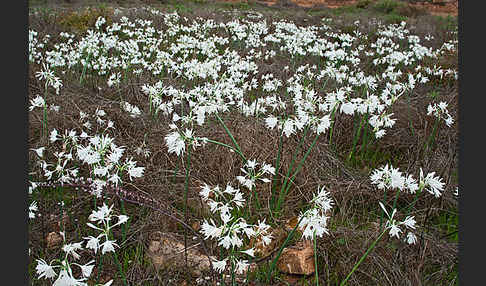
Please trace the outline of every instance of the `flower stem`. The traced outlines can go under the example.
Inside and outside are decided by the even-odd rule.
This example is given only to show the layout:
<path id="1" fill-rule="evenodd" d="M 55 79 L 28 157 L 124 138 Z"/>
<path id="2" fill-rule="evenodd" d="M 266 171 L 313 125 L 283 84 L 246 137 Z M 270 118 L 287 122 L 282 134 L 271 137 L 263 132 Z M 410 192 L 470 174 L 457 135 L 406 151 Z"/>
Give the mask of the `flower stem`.
<path id="1" fill-rule="evenodd" d="M 241 148 L 237 143 L 235 139 L 232 134 L 224 123 L 222 119 L 219 117 L 217 113 L 215 115 L 220 123 L 221 123 L 227 134 L 228 134 L 236 148 L 242 156 Z M 245 158 L 245 162 L 246 164 L 246 160 Z M 243 157 L 244 159 L 244 156 Z"/>
<path id="2" fill-rule="evenodd" d="M 413 201 L 412 202 L 408 207 L 406 213 L 405 217 L 406 215 L 407 217 L 413 207 L 415 205 L 418 200 L 418 198 L 421 193 L 423 189 L 423 187 L 419 189 L 416 194 Z"/>
<path id="3" fill-rule="evenodd" d="M 305 138 L 310 127 L 310 125 L 307 125 L 307 126 L 304 130 L 303 136 L 302 137 L 297 148 L 293 154 L 291 164 L 290 162 L 289 168 L 286 175 L 284 179 L 284 183 L 282 184 L 277 203 L 277 205 L 274 211 L 277 212 L 277 216 L 284 198 L 284 192 L 289 181 L 290 177 L 297 154 L 300 150 L 302 147 Z"/>
<path id="4" fill-rule="evenodd" d="M 345 285 L 347 281 L 354 272 L 362 262 L 368 255 L 371 251 L 376 245 L 377 243 L 385 233 L 386 232 L 386 228 L 370 246 L 360 259 L 354 266 L 350 273 L 347 276 L 340 284 L 340 286 L 344 286 Z"/>
<path id="5" fill-rule="evenodd" d="M 353 146 L 352 150 L 349 155 L 348 158 L 348 162 L 350 161 L 354 154 L 355 153 L 357 141 L 358 141 L 361 134 L 361 130 L 363 125 L 364 119 L 361 115 L 360 118 L 361 118 L 359 127 L 355 134 L 353 141 Z"/>
<path id="6" fill-rule="evenodd" d="M 282 148 L 283 140 L 283 136 L 282 138 L 283 129 L 280 133 L 279 141 L 278 150 L 276 161 L 276 165 L 275 169 L 276 171 L 274 176 L 273 177 L 273 181 L 271 191 L 270 211 L 270 212 L 273 210 L 275 202 L 275 192 L 277 180 L 278 172 L 280 165 L 280 160 Z"/>
<path id="7" fill-rule="evenodd" d="M 267 275 L 267 283 L 269 283 L 272 274 L 276 265 L 277 261 L 282 253 L 283 249 L 285 248 L 287 244 L 293 236 L 300 223 L 304 217 L 303 215 L 299 220 L 296 225 L 289 234 L 286 239 L 281 246 L 276 256 L 271 263 L 269 271 Z"/>
<path id="8" fill-rule="evenodd" d="M 318 269 L 317 252 L 317 247 L 316 236 L 316 232 L 314 229 L 313 235 L 314 249 L 315 267 L 315 276 L 316 286 L 319 286 L 318 277 Z"/>
<path id="9" fill-rule="evenodd" d="M 185 178 L 184 195 L 184 213 L 185 223 L 188 224 L 187 207 L 188 202 L 188 198 L 187 193 L 188 195 L 189 176 L 191 161 L 191 146 L 189 145 L 187 149 L 188 149 L 188 151 L 186 157 L 187 162 Z M 185 228 L 184 233 L 184 249 L 185 263 L 186 267 L 188 267 L 187 262 L 187 232 Z"/>
<path id="10" fill-rule="evenodd" d="M 311 144 L 311 145 L 298 165 L 296 170 L 290 178 L 289 179 L 287 174 L 288 181 L 292 181 L 299 172 L 301 169 L 308 156 L 315 145 L 320 135 L 318 133 Z M 279 197 L 279 200 L 277 204 L 277 210 L 279 210 L 280 206 L 288 192 L 290 188 L 290 184 L 282 186 L 282 191 L 284 187 L 286 189 L 282 192 L 281 190 L 281 197 Z"/>
<path id="11" fill-rule="evenodd" d="M 235 152 L 246 162 L 247 160 L 246 158 L 240 150 L 236 149 L 233 147 L 221 142 L 216 141 L 209 139 L 203 139 L 205 140 L 210 143 L 211 143 L 226 147 L 234 151 Z M 202 140 L 201 138 L 197 138 L 197 140 Z"/>

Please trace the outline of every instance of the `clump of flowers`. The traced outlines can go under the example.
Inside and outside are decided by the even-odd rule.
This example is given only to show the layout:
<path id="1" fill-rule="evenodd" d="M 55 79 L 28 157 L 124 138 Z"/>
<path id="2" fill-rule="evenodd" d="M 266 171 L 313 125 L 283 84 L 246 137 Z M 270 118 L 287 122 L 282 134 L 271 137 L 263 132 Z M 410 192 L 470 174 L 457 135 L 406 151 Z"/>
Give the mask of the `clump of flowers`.
<path id="1" fill-rule="evenodd" d="M 49 263 L 42 259 L 36 259 L 37 264 L 36 271 L 39 279 L 43 278 L 46 279 L 55 279 L 52 285 L 57 286 L 73 285 L 80 286 L 88 286 L 87 280 L 91 275 L 92 271 L 95 266 L 95 260 L 91 260 L 83 265 L 72 261 L 78 261 L 81 257 L 78 252 L 84 249 L 81 242 L 71 243 L 66 243 L 65 232 L 60 232 L 64 243 L 62 249 L 65 254 L 64 255 L 63 259 L 54 259 Z M 73 266 L 79 267 L 81 274 L 81 278 L 76 278 L 73 272 Z M 100 286 L 108 286 L 112 284 L 113 280 L 111 280 L 104 284 L 96 284 Z M 55 272 L 57 268 L 59 272 Z"/>
<path id="2" fill-rule="evenodd" d="M 259 220 L 256 224 L 248 224 L 244 218 L 240 216 L 238 210 L 244 206 L 245 200 L 241 191 L 228 184 L 225 188 L 211 187 L 206 184 L 201 188 L 200 195 L 203 201 L 208 204 L 216 220 L 212 219 L 205 219 L 201 227 L 201 232 L 206 239 L 215 239 L 221 247 L 229 252 L 227 257 L 213 262 L 213 266 L 218 272 L 223 273 L 229 264 L 231 268 L 231 274 L 237 273 L 240 274 L 245 272 L 249 265 L 248 261 L 245 257 L 254 257 L 254 248 L 242 249 L 244 245 L 244 240 L 248 239 L 261 237 L 263 244 L 266 245 L 271 242 L 271 236 L 268 232 L 270 226 L 263 221 Z"/>
<path id="3" fill-rule="evenodd" d="M 385 225 L 385 230 L 389 230 L 390 237 L 400 238 L 400 233 L 404 232 L 399 226 L 405 226 L 405 228 L 409 230 L 405 239 L 408 244 L 415 244 L 417 239 L 416 235 L 411 231 L 416 229 L 416 225 L 415 227 L 416 222 L 413 216 L 407 216 L 403 221 L 399 221 L 395 219 L 395 215 L 397 211 L 396 207 L 389 215 L 384 205 L 380 201 L 379 204 L 380 206 L 386 214 L 388 218 Z"/>
<path id="4" fill-rule="evenodd" d="M 109 225 L 115 215 L 113 213 L 113 204 L 110 208 L 105 203 L 95 211 L 93 210 L 91 214 L 88 218 L 91 221 L 99 225 L 95 225 L 92 223 L 86 223 L 89 227 L 102 232 L 97 237 L 90 236 L 83 238 L 87 240 L 86 248 L 94 250 L 95 254 L 100 248 L 103 255 L 107 252 L 114 252 L 117 245 L 115 240 L 111 240 L 111 229 L 128 221 L 129 217 L 125 215 L 118 215 L 116 216 L 118 220 L 114 225 Z M 104 242 L 100 243 L 103 238 Z"/>
<path id="5" fill-rule="evenodd" d="M 239 183 L 247 188 L 247 189 L 252 190 L 255 186 L 257 181 L 259 180 L 265 183 L 269 183 L 271 180 L 264 177 L 267 174 L 275 175 L 275 168 L 270 165 L 271 164 L 262 163 L 260 167 L 257 170 L 258 163 L 254 160 L 248 160 L 242 169 L 240 170 L 246 175 L 242 176 L 241 175 L 236 177 Z"/>
<path id="6" fill-rule="evenodd" d="M 328 218 L 329 220 L 328 212 L 332 209 L 333 201 L 329 196 L 329 192 L 325 191 L 325 187 L 321 187 L 318 191 L 313 198 L 309 203 L 311 207 L 306 211 L 298 216 L 300 221 L 299 228 L 303 231 L 302 238 L 311 240 L 314 239 L 314 233 L 316 237 L 321 237 L 325 234 L 328 234 L 327 224 Z"/>
<path id="7" fill-rule="evenodd" d="M 454 120 L 450 114 L 449 113 L 447 109 L 448 104 L 445 102 L 440 102 L 439 104 L 435 103 L 433 104 L 429 104 L 427 108 L 427 115 L 432 115 L 436 117 L 439 120 L 443 119 L 448 127 L 449 127 L 453 124 Z"/>

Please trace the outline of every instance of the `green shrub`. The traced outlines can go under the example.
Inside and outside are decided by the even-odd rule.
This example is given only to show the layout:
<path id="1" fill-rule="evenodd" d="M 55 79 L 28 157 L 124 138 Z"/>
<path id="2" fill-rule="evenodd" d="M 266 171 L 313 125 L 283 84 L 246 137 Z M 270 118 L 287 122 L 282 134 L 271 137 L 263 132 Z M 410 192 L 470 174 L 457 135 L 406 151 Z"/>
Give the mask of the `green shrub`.
<path id="1" fill-rule="evenodd" d="M 374 6 L 374 9 L 378 11 L 386 14 L 390 14 L 396 11 L 397 8 L 404 6 L 404 5 L 405 4 L 395 0 L 380 0 L 376 2 Z"/>
<path id="2" fill-rule="evenodd" d="M 67 30 L 74 33 L 83 33 L 90 29 L 94 27 L 98 17 L 103 16 L 106 20 L 106 25 L 111 25 L 112 21 L 113 13 L 114 13 L 113 9 L 101 6 L 98 8 L 93 8 L 89 7 L 82 11 L 73 11 L 61 14 L 60 19 L 58 21 L 61 26 Z"/>
<path id="3" fill-rule="evenodd" d="M 386 24 L 397 24 L 407 20 L 407 18 L 408 17 L 393 13 L 385 16 L 384 19 Z"/>
<path id="4" fill-rule="evenodd" d="M 364 9 L 368 8 L 373 1 L 371 0 L 360 0 L 356 3 L 356 7 L 360 9 Z"/>

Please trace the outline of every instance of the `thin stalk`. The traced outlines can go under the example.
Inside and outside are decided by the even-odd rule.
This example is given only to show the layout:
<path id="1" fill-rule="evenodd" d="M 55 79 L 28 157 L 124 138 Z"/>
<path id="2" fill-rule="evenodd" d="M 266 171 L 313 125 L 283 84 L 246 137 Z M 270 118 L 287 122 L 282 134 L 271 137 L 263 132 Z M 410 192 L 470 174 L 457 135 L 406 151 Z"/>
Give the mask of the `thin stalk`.
<path id="1" fill-rule="evenodd" d="M 128 284 L 126 280 L 126 278 L 124 274 L 122 266 L 118 258 L 118 256 L 116 250 L 115 252 L 114 250 L 113 255 L 115 259 L 115 263 L 117 264 L 119 271 L 120 275 L 125 286 L 128 286 Z M 109 230 L 108 235 L 109 239 L 113 239 L 113 235 L 111 230 Z"/>
<path id="2" fill-rule="evenodd" d="M 304 133 L 300 141 L 296 151 L 293 154 L 291 162 L 288 170 L 286 175 L 284 179 L 284 182 L 282 186 L 280 191 L 279 196 L 277 203 L 277 205 L 274 211 L 278 212 L 280 210 L 280 206 L 282 202 L 283 198 L 283 193 L 288 183 L 290 177 L 289 177 L 292 171 L 295 161 L 297 154 L 300 150 L 301 149 L 306 135 L 310 127 L 308 124 L 304 130 Z"/>
<path id="3" fill-rule="evenodd" d="M 408 102 L 408 107 L 407 111 L 408 109 L 409 126 L 412 133 L 412 136 L 416 137 L 415 136 L 415 131 L 412 123 L 410 114 L 411 106 L 411 101 L 410 99 L 411 95 L 411 91 L 410 91 L 407 98 Z"/>
<path id="4" fill-rule="evenodd" d="M 47 136 L 47 106 L 48 105 L 44 104 L 43 111 L 43 116 L 42 133 L 42 137 Z"/>
<path id="5" fill-rule="evenodd" d="M 257 211 L 259 211 L 261 209 L 261 205 L 260 205 L 258 197 L 258 193 L 257 193 L 255 188 L 253 188 L 253 195 L 255 198 L 255 202 L 257 207 Z"/>
<path id="6" fill-rule="evenodd" d="M 82 73 L 80 77 L 80 84 L 84 83 L 83 82 L 84 75 L 85 75 L 88 63 L 88 61 L 89 61 L 91 57 L 91 53 L 88 54 L 88 55 L 86 64 L 84 65 Z"/>
<path id="7" fill-rule="evenodd" d="M 368 138 L 369 132 L 369 125 L 365 123 L 364 123 L 365 125 L 363 136 L 363 144 L 361 148 L 360 149 L 360 153 L 362 158 L 366 158 L 366 157 L 362 155 L 364 155 L 366 148 L 367 143 L 368 145 L 369 136 Z M 367 122 L 369 115 L 368 111 L 365 116 L 364 122 L 366 122 Z"/>
<path id="8" fill-rule="evenodd" d="M 188 195 L 187 197 L 188 192 L 189 176 L 191 161 L 191 147 L 189 144 L 188 149 L 188 151 L 186 156 L 187 164 L 185 177 L 184 196 L 184 213 L 185 223 L 188 224 L 187 208 L 188 200 Z M 184 230 L 184 243 L 185 249 L 184 247 L 185 262 L 186 268 L 187 266 L 187 232 L 188 231 Z"/>
<path id="9" fill-rule="evenodd" d="M 97 271 L 96 283 L 98 283 L 103 266 L 103 255 L 100 254 L 100 258 Z"/>
<path id="10" fill-rule="evenodd" d="M 226 147 L 232 150 L 238 154 L 244 161 L 245 163 L 247 160 L 246 158 L 240 150 L 236 149 L 233 147 L 221 142 L 216 141 L 209 139 L 203 139 L 206 140 L 208 142 L 222 146 Z M 198 140 L 201 138 L 197 138 Z"/>
<path id="11" fill-rule="evenodd" d="M 269 283 L 272 274 L 276 265 L 277 261 L 279 258 L 283 250 L 286 246 L 287 244 L 293 236 L 300 223 L 304 217 L 303 215 L 299 220 L 296 225 L 289 234 L 286 239 L 281 246 L 276 256 L 273 260 L 270 266 L 269 273 L 268 271 L 266 282 Z"/>
<path id="12" fill-rule="evenodd" d="M 430 148 L 432 143 L 433 144 L 435 138 L 438 125 L 440 118 L 436 118 L 434 125 L 434 127 L 431 136 L 429 138 L 428 143 L 427 141 L 424 145 L 424 150 L 427 150 L 429 146 Z"/>
<path id="13" fill-rule="evenodd" d="M 380 226 L 381 228 L 383 221 L 384 211 L 385 210 L 381 209 L 380 218 Z M 384 195 L 383 202 L 386 202 L 386 196 L 387 192 L 385 190 Z"/>
<path id="14" fill-rule="evenodd" d="M 302 159 L 297 167 L 296 171 L 293 174 L 288 180 L 292 181 L 299 172 L 303 166 L 303 165 L 311 151 L 315 145 L 320 135 L 319 133 L 314 139 L 309 148 Z M 284 185 L 281 191 L 281 195 L 277 204 L 277 209 L 279 210 L 282 203 L 290 188 L 290 184 L 289 184 L 285 186 Z"/>
<path id="15" fill-rule="evenodd" d="M 395 197 L 393 205 L 393 209 L 397 208 L 396 207 L 397 200 L 400 192 L 400 189 L 398 189 Z"/>
<path id="16" fill-rule="evenodd" d="M 275 192 L 277 180 L 278 173 L 277 171 L 273 177 L 273 181 L 271 191 L 270 211 L 271 212 L 274 207 L 275 201 Z M 275 169 L 276 171 L 279 170 L 280 164 L 280 160 L 283 142 L 283 136 L 282 138 L 283 128 L 282 131 L 281 130 L 279 140 L 278 151 L 276 161 L 276 165 Z"/>
<path id="17" fill-rule="evenodd" d="M 237 143 L 235 139 L 232 134 L 217 113 L 215 115 L 220 123 L 221 123 L 227 134 L 228 134 L 236 148 L 242 156 L 241 152 L 241 149 L 239 145 Z M 245 162 L 246 164 L 246 160 L 245 158 Z"/>
<path id="18" fill-rule="evenodd" d="M 150 93 L 149 98 L 149 114 L 152 114 L 152 96 Z"/>
<path id="19" fill-rule="evenodd" d="M 361 115 L 360 118 L 361 118 L 359 127 L 356 133 L 355 134 L 353 141 L 353 146 L 352 150 L 349 155 L 348 158 L 348 162 L 350 161 L 356 149 L 356 145 L 358 140 L 360 136 L 361 130 L 363 125 L 364 119 Z"/>
<path id="20" fill-rule="evenodd" d="M 232 247 L 230 259 L 231 261 L 231 282 L 232 286 L 236 286 L 235 274 L 234 255 L 233 257 L 234 253 L 234 249 Z"/>
<path id="21" fill-rule="evenodd" d="M 318 277 L 318 269 L 317 252 L 316 234 L 316 232 L 314 229 L 313 235 L 314 249 L 315 267 L 315 276 L 316 286 L 319 286 Z"/>
<path id="22" fill-rule="evenodd" d="M 329 145 L 332 146 L 332 137 L 333 131 L 335 124 L 335 112 L 336 106 L 334 106 L 331 113 L 331 125 L 329 139 Z"/>
<path id="23" fill-rule="evenodd" d="M 340 286 L 344 286 L 349 278 L 354 272 L 362 262 L 368 255 L 375 246 L 376 244 L 386 232 L 386 228 L 372 244 L 367 250 L 357 263 L 356 263 L 351 271 L 347 276 L 340 284 Z"/>
<path id="24" fill-rule="evenodd" d="M 125 286 L 128 286 L 128 284 L 126 280 L 126 278 L 123 272 L 122 266 L 118 258 L 118 256 L 116 252 L 117 251 L 113 252 L 114 257 L 115 259 L 115 263 L 117 264 L 119 271 L 120 275 Z"/>
<path id="25" fill-rule="evenodd" d="M 420 188 L 417 192 L 415 196 L 413 201 L 412 202 L 408 207 L 406 213 L 405 217 L 406 215 L 407 217 L 413 207 L 416 203 L 418 200 L 418 198 L 421 193 L 423 188 Z"/>
<path id="26" fill-rule="evenodd" d="M 122 241 L 125 241 L 126 237 L 126 234 L 127 230 L 129 227 L 130 220 L 129 219 L 126 223 L 121 225 L 122 235 Z M 121 209 L 123 215 L 126 215 L 126 210 L 124 205 L 124 201 L 120 199 L 120 203 Z"/>

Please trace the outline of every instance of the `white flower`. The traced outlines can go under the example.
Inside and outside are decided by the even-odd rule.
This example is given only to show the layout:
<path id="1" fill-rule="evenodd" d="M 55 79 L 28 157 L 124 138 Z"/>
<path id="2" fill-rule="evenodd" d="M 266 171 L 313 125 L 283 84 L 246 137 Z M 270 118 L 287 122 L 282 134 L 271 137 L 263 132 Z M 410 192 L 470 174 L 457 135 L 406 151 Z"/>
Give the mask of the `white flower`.
<path id="1" fill-rule="evenodd" d="M 88 218 L 89 220 L 94 222 L 99 221 L 107 221 L 110 219 L 113 206 L 109 207 L 104 203 L 103 204 L 101 207 L 100 206 L 96 212 L 94 209 Z"/>
<path id="2" fill-rule="evenodd" d="M 286 120 L 283 126 L 283 133 L 284 133 L 287 138 L 295 132 L 295 124 L 293 120 L 291 119 L 287 119 L 289 120 Z"/>
<path id="3" fill-rule="evenodd" d="M 278 121 L 279 120 L 275 117 L 271 116 L 265 119 L 265 121 L 267 128 L 272 129 L 277 125 Z"/>
<path id="4" fill-rule="evenodd" d="M 254 248 L 252 248 L 242 251 L 241 252 L 246 254 L 252 257 L 254 257 Z"/>
<path id="5" fill-rule="evenodd" d="M 57 276 L 57 273 L 54 271 L 53 266 L 49 265 L 47 262 L 42 259 L 37 259 L 36 273 L 39 275 L 39 279 L 44 277 L 47 278 L 52 278 Z"/>
<path id="6" fill-rule="evenodd" d="M 268 173 L 273 174 L 271 175 L 275 175 L 275 168 L 269 164 L 267 164 L 263 163 L 262 168 L 263 174 Z"/>
<path id="7" fill-rule="evenodd" d="M 246 272 L 249 266 L 249 264 L 247 260 L 237 260 L 236 265 L 236 271 L 238 274 L 242 274 Z"/>
<path id="8" fill-rule="evenodd" d="M 114 240 L 106 240 L 105 242 L 101 244 L 102 248 L 102 254 L 105 254 L 107 252 L 114 252 L 115 250 L 115 246 L 118 246 L 115 242 Z"/>
<path id="9" fill-rule="evenodd" d="M 210 191 L 211 193 L 211 188 L 205 183 L 204 182 L 204 186 L 201 187 L 201 191 L 199 193 L 200 196 L 202 197 L 203 201 L 207 201 L 209 197 Z"/>
<path id="10" fill-rule="evenodd" d="M 344 102 L 346 103 L 342 103 L 340 110 L 342 112 L 348 115 L 350 115 L 354 114 L 355 108 L 356 110 L 356 105 L 354 103 L 350 102 Z"/>
<path id="11" fill-rule="evenodd" d="M 407 175 L 409 176 L 405 177 L 404 184 L 404 188 L 408 189 L 411 194 L 414 194 L 419 188 L 418 184 L 414 178 L 413 179 L 412 175 Z"/>
<path id="12" fill-rule="evenodd" d="M 408 244 L 415 244 L 417 240 L 417 238 L 415 234 L 411 232 L 408 232 L 407 236 L 407 240 L 406 238 Z"/>
<path id="13" fill-rule="evenodd" d="M 443 180 L 439 176 L 435 176 L 435 172 L 428 173 L 424 178 L 422 169 L 420 169 L 420 181 L 419 186 L 421 186 L 430 193 L 434 195 L 436 197 L 440 197 L 441 195 L 441 191 L 443 191 L 445 184 L 441 181 Z"/>
<path id="14" fill-rule="evenodd" d="M 329 217 L 325 213 L 332 208 L 332 199 L 328 197 L 329 193 L 326 192 L 324 187 L 318 188 L 318 192 L 310 203 L 312 207 L 298 217 L 300 222 L 299 227 L 303 232 L 302 237 L 305 239 L 313 239 L 314 234 L 318 237 L 328 234 L 327 225 L 327 221 Z"/>
<path id="15" fill-rule="evenodd" d="M 93 249 L 95 253 L 96 254 L 99 247 L 99 238 L 91 236 L 90 236 L 83 238 L 88 240 L 86 244 L 86 248 L 89 249 Z"/>
<path id="16" fill-rule="evenodd" d="M 50 134 L 50 142 L 52 143 L 56 141 L 57 139 L 58 141 L 58 131 L 55 129 L 53 129 Z"/>
<path id="17" fill-rule="evenodd" d="M 90 276 L 95 265 L 94 266 L 95 261 L 93 260 L 91 260 L 91 261 L 84 265 L 77 265 L 81 268 L 82 274 L 86 278 Z"/>
<path id="18" fill-rule="evenodd" d="M 31 111 L 35 108 L 37 107 L 42 108 L 46 105 L 44 98 L 38 95 L 38 96 L 33 99 L 30 101 L 31 105 L 29 108 L 29 111 Z"/>
<path id="19" fill-rule="evenodd" d="M 225 270 L 226 266 L 226 263 L 227 259 L 224 259 L 220 261 L 217 260 L 212 262 L 214 269 L 220 273 L 221 273 Z"/>
<path id="20" fill-rule="evenodd" d="M 29 207 L 29 218 L 31 219 L 35 218 L 35 213 L 38 209 L 36 200 L 35 202 L 34 200 Z"/>
<path id="21" fill-rule="evenodd" d="M 62 269 L 59 274 L 58 278 L 56 279 L 52 285 L 55 286 L 73 286 L 78 285 L 76 280 L 66 271 L 68 270 Z"/>
<path id="22" fill-rule="evenodd" d="M 128 172 L 130 180 L 132 180 L 132 176 L 133 177 L 137 178 L 142 177 L 143 173 L 145 168 L 143 167 L 135 167 L 128 169 Z"/>
<path id="23" fill-rule="evenodd" d="M 126 223 L 129 219 L 129 217 L 125 215 L 119 215 L 118 218 L 118 222 L 115 224 L 117 225 Z"/>
<path id="24" fill-rule="evenodd" d="M 177 157 L 178 156 L 185 151 L 185 142 L 183 137 L 176 131 L 174 131 L 166 136 L 165 139 L 169 154 L 170 153 L 176 153 Z"/>
<path id="25" fill-rule="evenodd" d="M 413 229 L 415 229 L 416 220 L 415 222 L 413 215 L 412 217 L 408 216 L 402 223 L 403 224 L 407 227 Z"/>
<path id="26" fill-rule="evenodd" d="M 79 243 L 65 244 L 62 248 L 64 252 L 66 252 L 67 255 L 72 255 L 74 259 L 79 259 L 80 257 L 80 255 L 75 251 L 82 249 L 83 249 L 81 242 L 77 242 Z"/>
<path id="27" fill-rule="evenodd" d="M 216 238 L 220 236 L 222 232 L 222 228 L 220 227 L 216 227 L 213 220 L 211 218 L 211 223 L 213 224 L 210 224 L 205 220 L 201 226 L 201 232 L 205 237 L 205 239 L 212 238 Z"/>
<path id="28" fill-rule="evenodd" d="M 390 230 L 389 233 L 390 237 L 397 236 L 395 237 L 399 238 L 399 233 L 403 231 L 396 225 L 397 224 L 391 223 L 389 225 Z"/>

